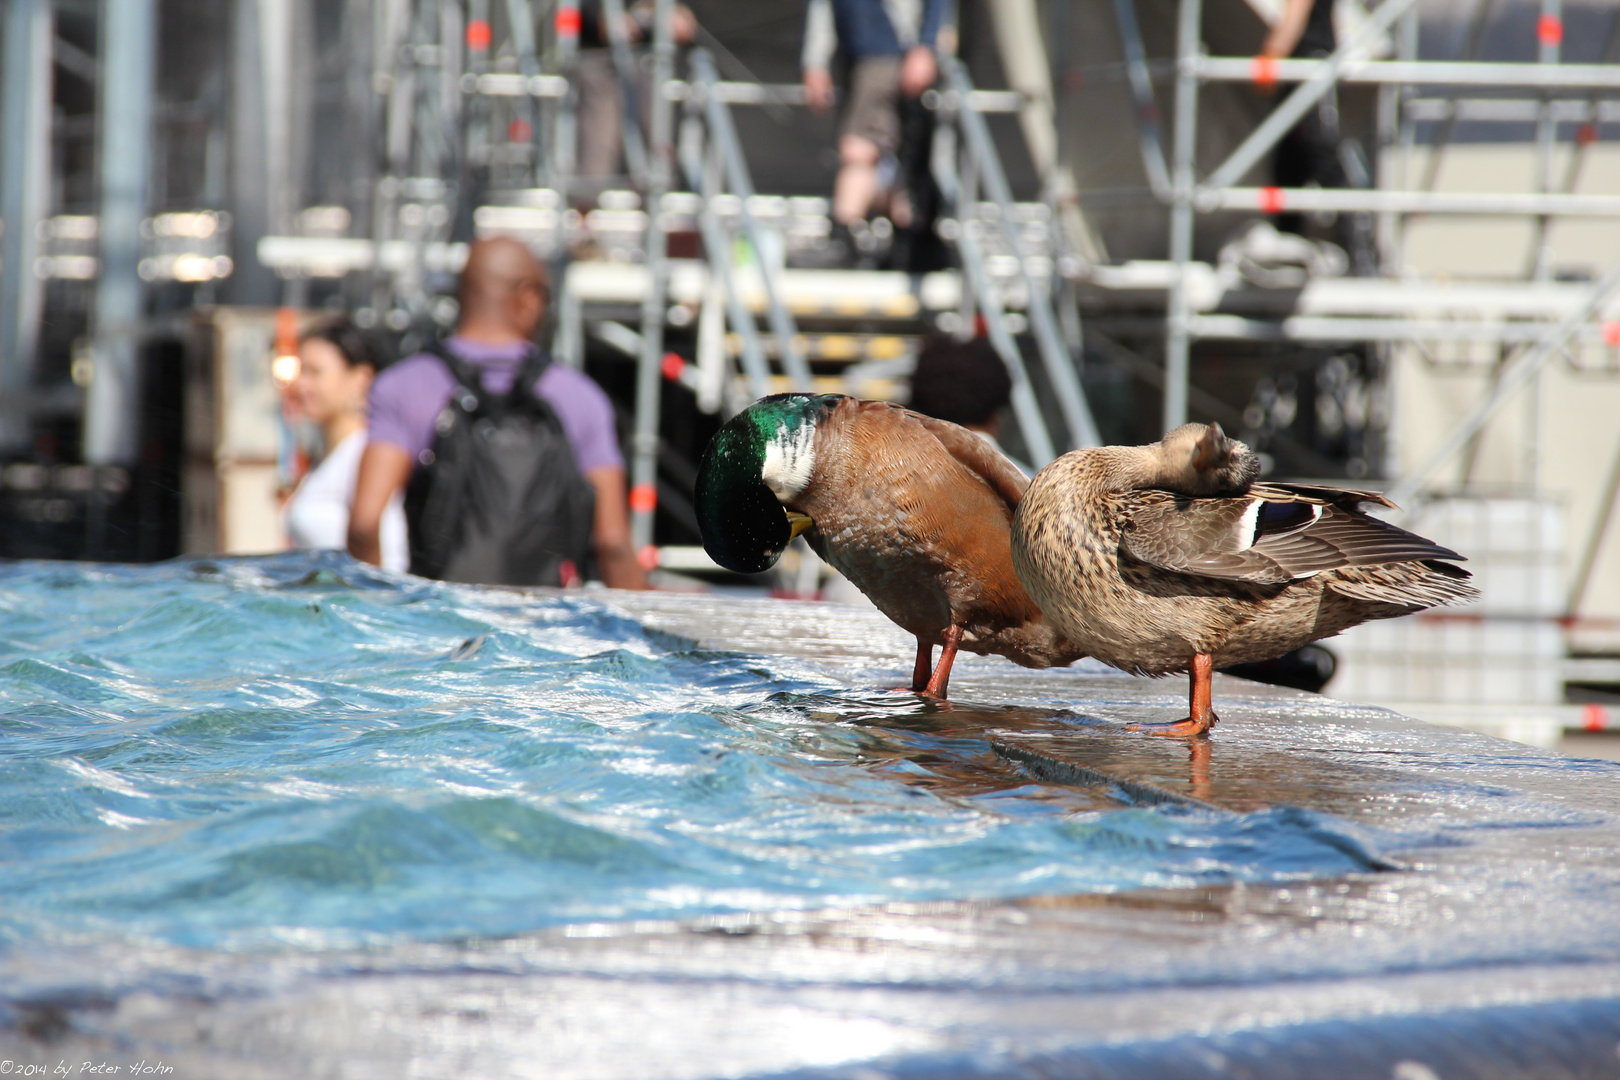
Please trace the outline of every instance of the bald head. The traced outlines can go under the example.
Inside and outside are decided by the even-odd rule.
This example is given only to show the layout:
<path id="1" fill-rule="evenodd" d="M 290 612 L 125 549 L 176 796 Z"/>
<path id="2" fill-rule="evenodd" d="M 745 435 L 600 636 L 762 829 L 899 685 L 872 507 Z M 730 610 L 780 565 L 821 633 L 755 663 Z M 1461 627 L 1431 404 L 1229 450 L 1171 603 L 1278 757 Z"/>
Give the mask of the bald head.
<path id="1" fill-rule="evenodd" d="M 459 333 L 465 337 L 492 342 L 530 340 L 544 317 L 550 289 L 549 273 L 524 243 L 508 237 L 496 237 L 477 241 L 470 246 L 467 261 L 461 274 L 459 292 L 460 308 Z"/>

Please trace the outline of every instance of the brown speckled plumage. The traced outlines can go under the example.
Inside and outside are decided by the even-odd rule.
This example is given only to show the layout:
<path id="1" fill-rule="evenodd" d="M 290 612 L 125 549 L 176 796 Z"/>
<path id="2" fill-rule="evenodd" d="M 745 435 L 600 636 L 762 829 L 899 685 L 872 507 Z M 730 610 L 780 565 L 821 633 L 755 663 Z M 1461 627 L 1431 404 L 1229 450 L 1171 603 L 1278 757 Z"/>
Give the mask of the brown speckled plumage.
<path id="1" fill-rule="evenodd" d="M 1217 668 L 1268 659 L 1371 619 L 1394 617 L 1476 595 L 1455 553 L 1362 513 L 1361 503 L 1389 504 L 1376 494 L 1307 486 L 1254 484 L 1258 462 L 1243 444 L 1226 439 L 1215 426 L 1189 425 L 1146 447 L 1105 447 L 1068 453 L 1042 470 L 1032 482 L 1014 518 L 1012 555 L 1017 574 L 1047 618 L 1083 651 L 1125 671 L 1153 676 L 1188 671 L 1196 654 L 1208 654 Z"/>
<path id="2" fill-rule="evenodd" d="M 1028 481 L 994 447 L 965 429 L 885 403 L 845 398 L 819 423 L 815 439 L 815 468 L 808 486 L 783 504 L 814 519 L 815 526 L 804 535 L 819 555 L 865 593 L 884 614 L 927 646 L 944 645 L 949 626 L 962 626 L 961 648 L 980 654 L 1000 654 L 1028 668 L 1065 665 L 1085 655 L 1048 625 L 1013 573 L 1009 543 L 1013 510 Z"/>

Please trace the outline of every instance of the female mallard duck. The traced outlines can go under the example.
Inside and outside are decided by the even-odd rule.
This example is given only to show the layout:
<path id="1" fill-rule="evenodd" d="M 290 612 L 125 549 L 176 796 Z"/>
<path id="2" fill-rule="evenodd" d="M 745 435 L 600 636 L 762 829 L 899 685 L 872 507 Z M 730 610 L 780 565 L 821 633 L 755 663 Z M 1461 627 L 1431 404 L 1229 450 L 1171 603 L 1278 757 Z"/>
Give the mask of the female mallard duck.
<path id="1" fill-rule="evenodd" d="M 1029 481 L 989 443 L 966 429 L 888 404 L 835 395 L 783 394 L 762 399 L 735 416 L 716 434 L 703 455 L 695 490 L 695 505 L 705 548 L 721 567 L 756 574 L 774 565 L 793 537 L 802 533 L 819 556 L 845 576 L 887 616 L 918 640 L 912 690 L 945 699 L 951 667 L 958 647 L 980 654 L 997 653 L 1027 667 L 1065 666 L 1084 655 L 1046 623 L 1013 572 L 1010 553 L 1010 521 Z M 943 647 L 938 667 L 931 666 L 935 644 Z"/>
<path id="2" fill-rule="evenodd" d="M 1291 484 L 1257 484 L 1259 458 L 1215 425 L 1189 424 L 1172 431 L 1158 444 L 1073 451 L 1050 464 L 1033 479 L 1014 517 L 1012 555 L 1017 574 L 1048 620 L 1086 653 L 1129 672 L 1157 676 L 1191 670 L 1190 716 L 1171 725 L 1151 725 L 1168 734 L 1202 734 L 1218 721 L 1210 703 L 1213 668 L 1264 660 L 1371 619 L 1390 618 L 1477 595 L 1457 553 L 1363 513 L 1362 504 L 1394 505 L 1375 493 Z"/>

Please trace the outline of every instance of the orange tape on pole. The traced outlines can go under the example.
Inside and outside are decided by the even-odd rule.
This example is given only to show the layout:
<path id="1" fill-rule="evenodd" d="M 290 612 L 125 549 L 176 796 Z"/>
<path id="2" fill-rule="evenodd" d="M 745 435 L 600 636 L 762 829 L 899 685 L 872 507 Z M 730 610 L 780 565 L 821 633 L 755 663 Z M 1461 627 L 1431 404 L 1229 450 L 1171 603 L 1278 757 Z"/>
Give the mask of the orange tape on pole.
<path id="1" fill-rule="evenodd" d="M 298 349 L 299 323 L 299 312 L 293 307 L 281 307 L 276 310 L 275 323 L 275 350 L 277 355 L 295 355 Z"/>
<path id="2" fill-rule="evenodd" d="M 633 486 L 629 494 L 629 504 L 632 511 L 639 514 L 651 514 L 656 510 L 657 500 L 656 486 L 652 484 L 641 484 Z"/>
<path id="3" fill-rule="evenodd" d="M 1275 58 L 1263 56 L 1255 56 L 1251 65 L 1251 77 L 1256 86 L 1262 88 L 1270 88 L 1275 86 L 1278 80 L 1278 63 Z"/>

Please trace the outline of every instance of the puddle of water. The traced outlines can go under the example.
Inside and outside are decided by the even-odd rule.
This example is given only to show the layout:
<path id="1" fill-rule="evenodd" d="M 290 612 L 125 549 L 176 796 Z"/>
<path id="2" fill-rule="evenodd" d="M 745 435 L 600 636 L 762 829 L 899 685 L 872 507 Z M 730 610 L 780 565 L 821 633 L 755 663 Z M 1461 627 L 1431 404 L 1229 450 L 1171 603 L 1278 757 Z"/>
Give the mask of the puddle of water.
<path id="1" fill-rule="evenodd" d="M 150 567 L 0 563 L 0 896 L 0 943 L 63 944 L 112 937 L 210 947 L 321 947 L 509 934 L 565 923 L 908 900 L 998 898 L 1334 876 L 1381 865 L 1362 834 L 1328 816 L 1284 806 L 1233 815 L 1081 772 L 1062 775 L 997 743 L 997 726 L 1083 731 L 1087 721 L 1063 710 L 939 711 L 907 695 L 852 690 L 803 661 L 700 650 L 618 615 L 589 597 L 540 597 L 442 586 L 376 572 L 331 554 L 185 561 Z"/>

